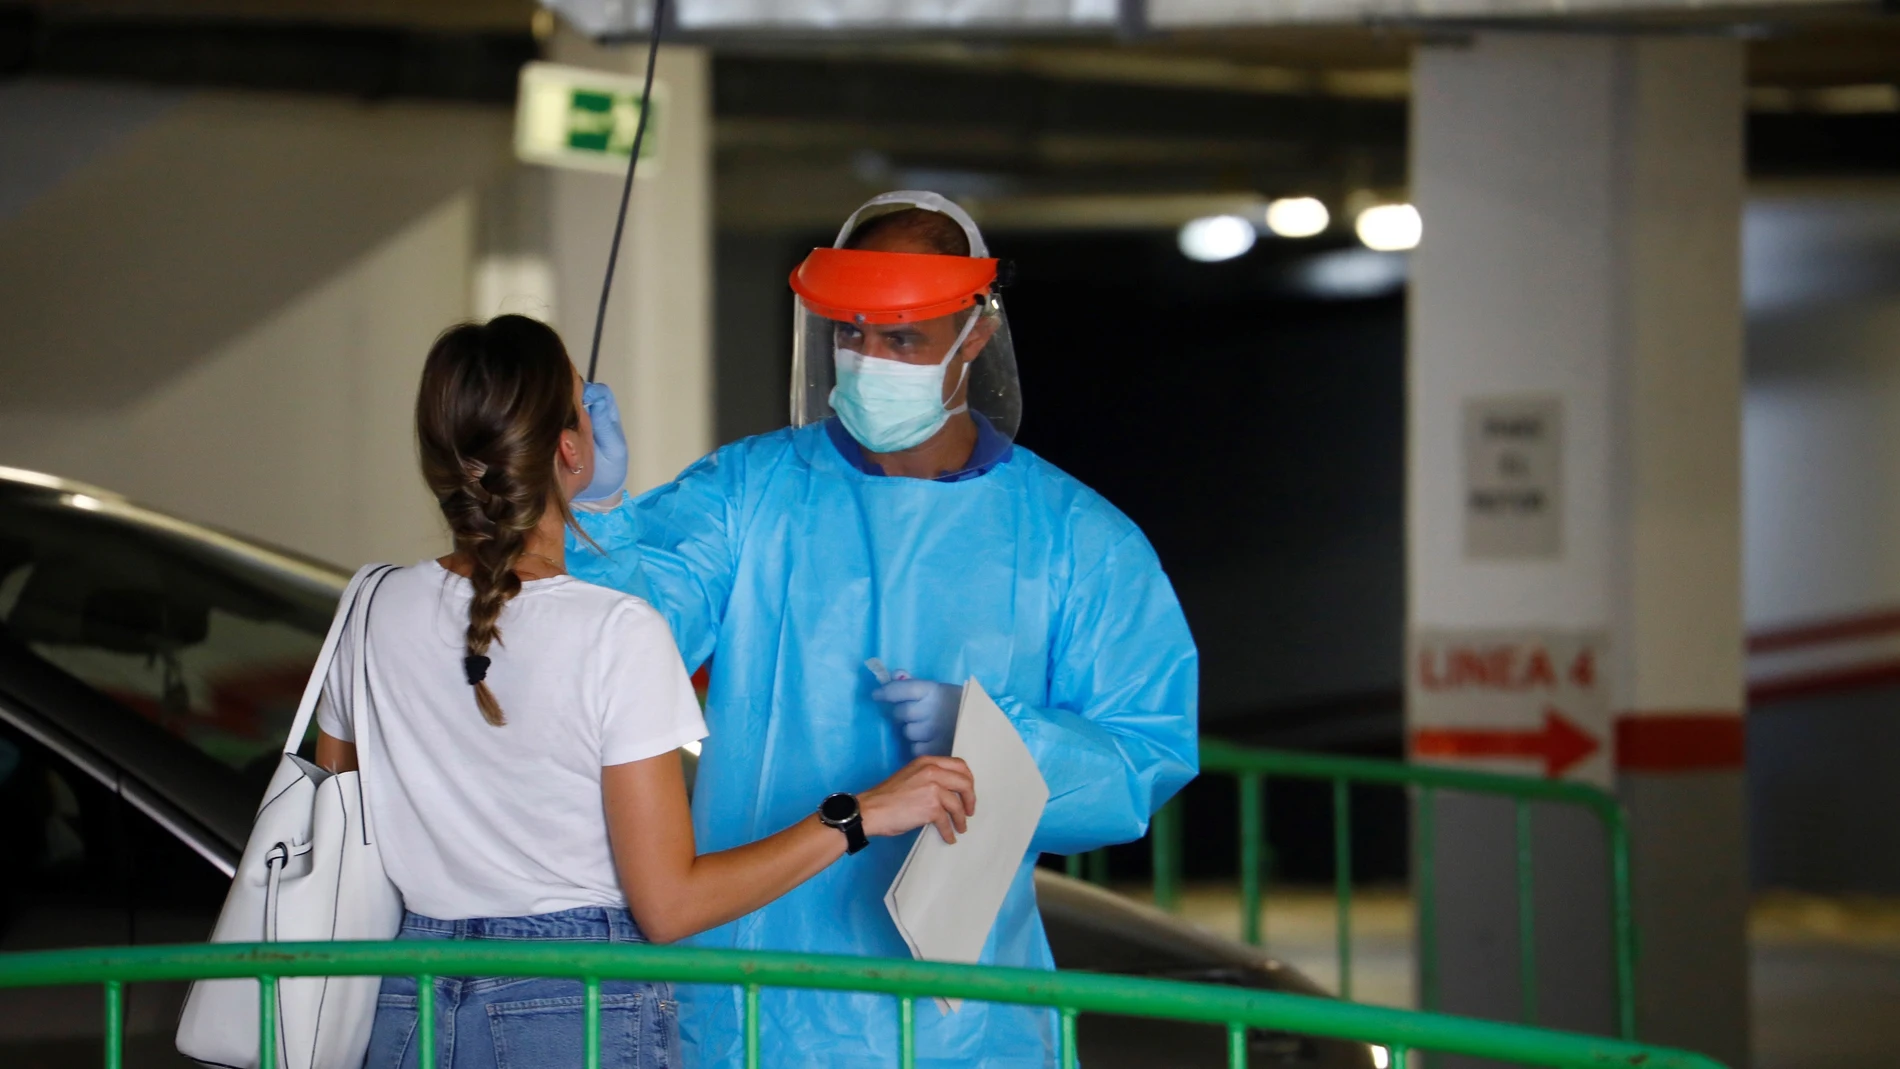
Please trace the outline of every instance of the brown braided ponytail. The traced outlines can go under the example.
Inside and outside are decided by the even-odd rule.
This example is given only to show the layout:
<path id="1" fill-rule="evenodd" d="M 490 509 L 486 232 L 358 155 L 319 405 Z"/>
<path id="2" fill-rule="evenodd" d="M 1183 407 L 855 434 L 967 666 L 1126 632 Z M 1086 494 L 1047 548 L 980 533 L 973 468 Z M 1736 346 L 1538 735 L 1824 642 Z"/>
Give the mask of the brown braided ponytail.
<path id="1" fill-rule="evenodd" d="M 523 316 L 503 315 L 483 324 L 461 324 L 439 336 L 425 362 L 416 409 L 418 447 L 424 479 L 436 497 L 459 551 L 474 561 L 464 668 L 483 718 L 492 725 L 503 725 L 505 714 L 485 681 L 490 645 L 503 639 L 497 622 L 504 607 L 522 588 L 516 571 L 527 537 L 550 507 L 559 509 L 565 522 L 573 524 L 554 473 L 561 432 L 580 427 L 573 395 L 574 371 L 559 337 L 547 325 Z"/>

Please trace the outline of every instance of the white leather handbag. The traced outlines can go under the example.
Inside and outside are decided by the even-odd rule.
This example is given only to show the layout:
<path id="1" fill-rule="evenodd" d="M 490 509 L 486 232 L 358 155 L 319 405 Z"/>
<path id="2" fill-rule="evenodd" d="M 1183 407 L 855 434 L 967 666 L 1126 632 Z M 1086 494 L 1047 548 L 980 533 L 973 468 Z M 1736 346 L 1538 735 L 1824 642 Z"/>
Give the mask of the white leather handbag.
<path id="1" fill-rule="evenodd" d="M 400 894 L 387 877 L 365 813 L 359 772 L 331 774 L 296 755 L 345 634 L 351 645 L 351 710 L 360 725 L 368 700 L 365 653 L 366 622 L 376 590 L 394 567 L 370 564 L 355 575 L 345 591 L 314 668 L 212 936 L 212 942 L 283 942 L 393 939 L 399 931 L 403 910 Z M 277 1066 L 287 1069 L 361 1069 L 376 1010 L 380 977 L 283 977 L 276 985 Z M 181 1054 L 207 1065 L 251 1069 L 259 1064 L 259 989 L 254 978 L 194 982 L 184 1007 L 175 1042 Z"/>

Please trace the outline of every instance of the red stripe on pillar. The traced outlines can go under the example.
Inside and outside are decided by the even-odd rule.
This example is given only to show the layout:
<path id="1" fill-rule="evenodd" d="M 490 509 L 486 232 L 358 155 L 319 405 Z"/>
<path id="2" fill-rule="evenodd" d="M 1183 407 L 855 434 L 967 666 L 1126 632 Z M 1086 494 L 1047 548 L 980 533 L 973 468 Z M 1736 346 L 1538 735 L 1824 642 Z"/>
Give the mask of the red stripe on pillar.
<path id="1" fill-rule="evenodd" d="M 1759 630 L 1747 637 L 1747 651 L 1753 655 L 1900 633 L 1900 610 L 1886 610 Z"/>
<path id="2" fill-rule="evenodd" d="M 1748 693 L 1750 705 L 1900 685 L 1900 660 L 1887 660 L 1871 663 L 1785 675 L 1750 682 Z"/>
<path id="3" fill-rule="evenodd" d="M 1665 772 L 1740 769 L 1745 765 L 1745 731 L 1743 717 L 1730 713 L 1665 713 L 1621 716 L 1616 723 L 1616 762 L 1620 770 L 1643 772 Z"/>

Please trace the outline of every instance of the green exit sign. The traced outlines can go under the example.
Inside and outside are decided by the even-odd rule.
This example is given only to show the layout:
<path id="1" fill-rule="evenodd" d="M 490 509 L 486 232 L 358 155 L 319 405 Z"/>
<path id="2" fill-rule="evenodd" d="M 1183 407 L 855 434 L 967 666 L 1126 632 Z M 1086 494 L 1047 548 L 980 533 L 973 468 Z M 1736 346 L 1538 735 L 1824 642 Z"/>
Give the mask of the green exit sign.
<path id="1" fill-rule="evenodd" d="M 527 162 L 607 173 L 624 173 L 644 106 L 642 78 L 536 61 L 523 66 L 519 84 L 515 138 L 517 157 Z M 665 96 L 663 84 L 655 81 L 638 172 L 643 177 L 655 173 L 660 163 Z"/>

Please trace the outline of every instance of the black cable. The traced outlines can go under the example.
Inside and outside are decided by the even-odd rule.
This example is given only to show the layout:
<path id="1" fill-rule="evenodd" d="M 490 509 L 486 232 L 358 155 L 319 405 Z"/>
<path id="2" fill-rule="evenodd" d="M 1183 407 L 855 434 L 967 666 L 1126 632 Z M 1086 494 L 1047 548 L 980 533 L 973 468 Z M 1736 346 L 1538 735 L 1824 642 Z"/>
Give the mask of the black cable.
<path id="1" fill-rule="evenodd" d="M 590 352 L 587 382 L 595 381 L 601 338 L 619 249 L 621 243 L 637 165 L 651 107 L 651 95 L 666 0 L 655 0 L 649 30 L 650 42 L 640 106 L 640 112 L 620 201 L 618 213 L 609 252 Z"/>

